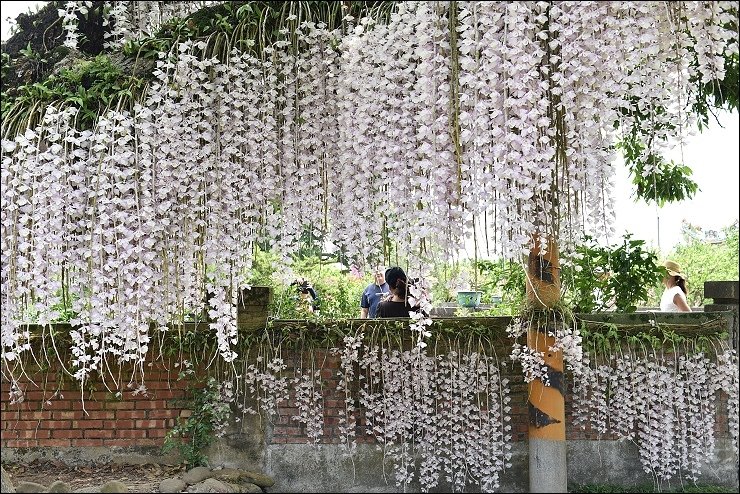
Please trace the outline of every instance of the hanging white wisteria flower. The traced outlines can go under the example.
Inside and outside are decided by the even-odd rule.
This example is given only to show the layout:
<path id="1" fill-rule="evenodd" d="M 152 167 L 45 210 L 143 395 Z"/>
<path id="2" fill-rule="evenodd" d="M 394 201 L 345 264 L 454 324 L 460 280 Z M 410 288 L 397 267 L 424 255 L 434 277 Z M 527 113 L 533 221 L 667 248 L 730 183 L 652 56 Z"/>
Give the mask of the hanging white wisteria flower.
<path id="1" fill-rule="evenodd" d="M 305 231 L 316 228 L 359 265 L 392 247 L 403 257 L 425 260 L 433 253 L 453 257 L 469 235 L 491 242 L 492 253 L 513 259 L 530 250 L 533 235 L 552 236 L 565 245 L 585 232 L 610 235 L 614 145 L 632 132 L 649 137 L 641 157 L 663 151 L 670 139 L 680 139 L 693 125 L 694 79 L 706 82 L 725 77 L 724 58 L 738 53 L 737 32 L 727 28 L 738 7 L 731 2 L 397 2 L 386 18 L 345 19 L 341 30 L 291 14 L 277 35 L 255 54 L 230 45 L 220 60 L 213 55 L 213 44 L 202 39 L 178 43 L 161 55 L 144 96 L 127 110 L 104 110 L 91 130 L 76 130 L 73 116 L 50 105 L 42 122 L 2 141 L 2 356 L 9 361 L 28 348 L 23 321 L 53 322 L 58 291 L 76 314 L 73 350 L 78 379 L 98 369 L 106 356 L 141 363 L 149 347 L 149 327 L 182 321 L 185 313 L 212 310 L 222 356 L 232 360 L 236 320 L 226 307 L 247 284 L 255 244 L 267 243 L 286 259 L 299 249 Z M 109 46 L 153 34 L 162 23 L 213 2 L 105 2 Z M 69 46 L 77 43 L 76 18 L 91 2 L 68 2 L 61 12 Z M 576 333 L 559 334 L 559 350 L 579 352 Z M 414 326 L 423 337 L 427 320 L 420 312 Z"/>
<path id="2" fill-rule="evenodd" d="M 727 393 L 730 434 L 737 462 L 737 396 L 738 362 L 735 352 L 725 351 L 713 356 L 691 351 L 688 346 L 680 350 L 680 355 L 653 349 L 625 347 L 620 349 L 613 355 L 596 356 L 593 365 L 584 367 L 581 377 L 574 382 L 574 425 L 589 427 L 600 434 L 615 434 L 617 439 L 628 439 L 636 444 L 644 471 L 654 476 L 659 484 L 678 476 L 697 482 L 704 466 L 714 458 L 717 414 L 717 392 Z"/>

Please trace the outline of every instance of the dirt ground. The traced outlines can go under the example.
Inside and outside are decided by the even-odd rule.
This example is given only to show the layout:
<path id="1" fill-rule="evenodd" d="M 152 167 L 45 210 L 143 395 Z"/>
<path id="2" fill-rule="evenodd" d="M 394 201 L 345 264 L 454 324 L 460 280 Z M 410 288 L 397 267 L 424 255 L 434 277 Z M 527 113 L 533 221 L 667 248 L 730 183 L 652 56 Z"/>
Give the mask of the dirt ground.
<path id="1" fill-rule="evenodd" d="M 88 487 L 98 487 L 109 481 L 116 480 L 123 482 L 128 488 L 129 492 L 156 493 L 160 482 L 166 478 L 177 476 L 185 472 L 181 466 L 172 466 L 155 464 L 133 465 L 124 465 L 112 464 L 71 467 L 57 461 L 43 461 L 37 460 L 29 464 L 17 464 L 7 463 L 3 465 L 7 473 L 10 474 L 12 483 L 16 486 L 23 481 L 29 481 L 38 483 L 48 486 L 56 480 L 60 480 L 68 483 L 72 490 Z"/>

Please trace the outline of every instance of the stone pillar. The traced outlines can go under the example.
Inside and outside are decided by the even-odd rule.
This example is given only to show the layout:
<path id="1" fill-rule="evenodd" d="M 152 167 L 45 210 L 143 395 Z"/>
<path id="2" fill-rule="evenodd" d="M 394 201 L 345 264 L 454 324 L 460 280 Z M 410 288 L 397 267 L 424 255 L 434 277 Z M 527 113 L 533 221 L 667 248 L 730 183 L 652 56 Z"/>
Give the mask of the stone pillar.
<path id="1" fill-rule="evenodd" d="M 550 385 L 546 386 L 540 379 L 534 379 L 529 384 L 529 423 L 528 432 L 529 454 L 529 492 L 560 493 L 567 493 L 567 465 L 566 456 L 563 358 L 562 351 L 554 352 L 550 350 L 556 340 L 548 334 L 550 329 L 536 319 L 527 332 L 527 343 L 529 347 L 544 354 L 544 360 L 547 367 Z M 539 240 L 535 237 L 534 246 L 529 255 L 526 286 L 528 303 L 537 310 L 550 310 L 560 299 L 559 259 L 556 242 L 550 237 L 546 253 L 541 250 Z"/>
<path id="2" fill-rule="evenodd" d="M 730 321 L 728 321 L 729 342 L 734 350 L 738 350 L 739 346 L 738 327 L 738 305 L 740 296 L 739 281 L 708 281 L 704 283 L 704 298 L 713 298 L 713 303 L 705 305 L 704 312 L 732 311 L 733 315 Z"/>
<path id="3" fill-rule="evenodd" d="M 240 329 L 256 330 L 265 328 L 267 323 L 269 312 L 269 305 L 272 300 L 272 292 L 269 286 L 254 286 L 249 289 L 244 289 L 240 294 L 237 306 L 237 324 Z"/>

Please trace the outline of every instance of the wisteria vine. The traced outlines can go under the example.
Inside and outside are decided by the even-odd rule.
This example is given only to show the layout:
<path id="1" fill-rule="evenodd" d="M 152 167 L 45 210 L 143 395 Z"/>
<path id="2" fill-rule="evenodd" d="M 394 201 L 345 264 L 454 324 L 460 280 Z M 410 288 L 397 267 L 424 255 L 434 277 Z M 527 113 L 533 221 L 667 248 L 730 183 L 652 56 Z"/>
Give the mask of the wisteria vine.
<path id="1" fill-rule="evenodd" d="M 144 99 L 130 108 L 107 109 L 90 131 L 75 128 L 75 107 L 48 106 L 42 124 L 13 136 L 3 131 L 1 247 L 2 357 L 10 362 L 29 347 L 23 324 L 31 317 L 42 323 L 54 322 L 58 298 L 76 313 L 73 335 L 75 376 L 82 381 L 109 356 L 143 365 L 153 327 L 162 328 L 192 311 L 210 310 L 223 357 L 234 359 L 235 313 L 227 307 L 247 283 L 254 244 L 269 241 L 286 257 L 296 250 L 305 227 L 317 227 L 357 262 L 380 255 L 388 238 L 400 254 L 423 261 L 436 252 L 454 256 L 470 233 L 492 241 L 494 253 L 513 258 L 530 249 L 532 234 L 556 236 L 564 244 L 585 232 L 610 232 L 609 196 L 614 142 L 635 130 L 652 137 L 643 153 L 652 153 L 694 126 L 688 104 L 696 88 L 687 81 L 723 78 L 723 56 L 738 53 L 737 33 L 726 27 L 738 12 L 733 2 L 398 2 L 387 20 L 346 18 L 342 30 L 288 15 L 278 40 L 256 53 L 234 49 L 223 60 L 210 56 L 206 41 L 181 42 L 161 56 Z M 113 45 L 148 33 L 170 17 L 187 15 L 205 2 L 112 2 L 107 6 Z M 61 13 L 70 45 L 75 44 L 75 18 L 90 2 L 69 2 Z"/>

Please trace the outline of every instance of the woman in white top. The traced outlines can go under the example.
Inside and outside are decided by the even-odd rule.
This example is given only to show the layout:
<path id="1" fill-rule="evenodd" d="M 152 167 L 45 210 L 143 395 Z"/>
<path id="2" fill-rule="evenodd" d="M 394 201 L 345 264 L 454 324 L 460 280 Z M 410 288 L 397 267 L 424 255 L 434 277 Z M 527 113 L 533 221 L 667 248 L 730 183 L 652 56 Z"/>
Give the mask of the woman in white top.
<path id="1" fill-rule="evenodd" d="M 673 261 L 666 261 L 664 264 L 667 270 L 667 274 L 662 281 L 666 289 L 661 297 L 660 308 L 661 312 L 692 312 L 688 305 L 686 297 L 687 291 L 685 282 L 686 276 L 681 273 L 679 264 Z"/>

